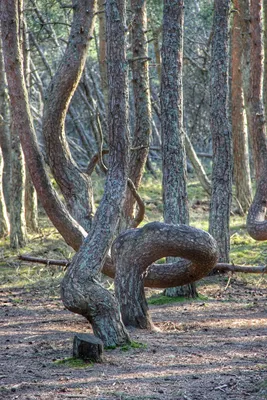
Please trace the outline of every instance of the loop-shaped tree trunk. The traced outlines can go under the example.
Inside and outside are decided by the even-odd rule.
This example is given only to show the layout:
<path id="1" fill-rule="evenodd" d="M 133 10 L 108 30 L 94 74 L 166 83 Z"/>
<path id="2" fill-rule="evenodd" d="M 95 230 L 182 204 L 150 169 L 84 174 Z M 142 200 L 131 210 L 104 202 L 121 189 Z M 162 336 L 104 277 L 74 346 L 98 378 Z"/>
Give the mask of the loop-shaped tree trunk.
<path id="1" fill-rule="evenodd" d="M 119 235 L 113 244 L 112 249 L 112 258 L 115 264 L 116 272 L 115 281 L 116 295 L 119 300 L 123 322 L 127 325 L 134 326 L 145 329 L 152 329 L 153 325 L 148 312 L 148 306 L 145 298 L 144 287 L 144 280 L 146 285 L 157 287 L 157 283 L 161 288 L 160 275 L 168 286 L 184 285 L 196 281 L 207 275 L 216 264 L 218 257 L 218 253 L 216 241 L 208 233 L 198 229 L 184 225 L 173 225 L 157 222 L 152 222 L 139 229 L 135 229 L 129 230 Z M 146 273 L 149 266 L 154 262 L 166 256 L 179 257 L 184 258 L 173 264 L 155 264 L 148 269 L 149 280 L 147 280 Z M 174 270 L 178 275 L 173 274 Z M 170 270 L 172 272 L 169 277 Z"/>

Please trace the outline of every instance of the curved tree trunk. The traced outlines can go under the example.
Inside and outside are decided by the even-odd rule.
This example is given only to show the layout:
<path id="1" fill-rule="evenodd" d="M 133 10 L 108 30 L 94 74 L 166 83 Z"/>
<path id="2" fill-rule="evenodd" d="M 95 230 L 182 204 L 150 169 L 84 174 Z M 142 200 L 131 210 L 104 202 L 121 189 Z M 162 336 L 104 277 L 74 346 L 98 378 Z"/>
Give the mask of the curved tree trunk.
<path id="1" fill-rule="evenodd" d="M 81 0 L 73 1 L 73 21 L 68 44 L 62 60 L 57 72 L 51 82 L 48 89 L 46 101 L 44 106 L 43 129 L 43 133 L 45 140 L 50 167 L 63 195 L 69 210 L 72 215 L 87 231 L 90 230 L 94 208 L 93 203 L 91 179 L 80 171 L 73 159 L 70 152 L 65 135 L 65 120 L 69 104 L 81 77 L 85 62 L 89 45 L 93 30 L 93 23 L 96 3 L 95 0 Z"/>
<path id="2" fill-rule="evenodd" d="M 242 55 L 243 51 L 242 46 L 242 40 L 240 20 L 240 11 L 239 0 L 235 0 L 234 5 L 236 12 L 234 13 L 232 33 L 232 82 L 231 86 L 232 96 L 232 123 L 233 145 L 234 169 L 234 178 L 236 190 L 236 196 L 242 208 L 242 212 L 247 212 L 252 201 L 252 191 L 249 160 L 248 137 L 248 132 L 246 128 L 245 110 L 242 86 Z"/>
<path id="3" fill-rule="evenodd" d="M 12 119 L 14 127 L 19 134 L 25 157 L 35 187 L 39 197 L 48 216 L 54 225 L 59 231 L 70 246 L 77 250 L 80 246 L 86 234 L 84 230 L 70 215 L 53 188 L 45 169 L 42 157 L 39 150 L 30 112 L 30 109 L 23 71 L 22 48 L 21 50 L 17 34 L 18 30 L 18 3 L 14 0 L 0 3 L 0 17 L 2 29 L 2 34 L 3 48 L 10 100 Z"/>
<path id="4" fill-rule="evenodd" d="M 94 333 L 103 340 L 105 346 L 119 345 L 129 341 L 129 336 L 121 320 L 118 303 L 115 297 L 100 285 L 97 280 L 114 237 L 118 224 L 126 192 L 129 156 L 128 117 L 127 107 L 128 103 L 127 78 L 128 71 L 126 57 L 126 36 L 125 27 L 126 17 L 125 2 L 117 0 L 108 0 L 106 4 L 108 73 L 109 85 L 109 111 L 108 115 L 109 133 L 109 165 L 104 194 L 95 216 L 92 228 L 80 249 L 76 254 L 62 282 L 62 297 L 64 304 L 69 310 L 81 314 L 91 323 Z"/>
<path id="5" fill-rule="evenodd" d="M 138 189 L 142 178 L 149 150 L 149 142 L 152 130 L 151 121 L 151 107 L 149 81 L 148 58 L 147 29 L 147 24 L 146 1 L 142 0 L 131 0 L 131 9 L 133 14 L 132 31 L 132 58 L 130 62 L 132 70 L 133 80 L 133 85 L 135 112 L 135 125 L 130 156 L 129 177 L 134 184 L 136 189 Z M 130 190 L 127 190 L 127 195 L 124 207 L 123 213 L 126 220 L 126 226 L 130 226 L 134 216 L 134 207 L 136 203 L 135 199 Z"/>
<path id="6" fill-rule="evenodd" d="M 116 295 L 119 300 L 122 317 L 125 324 L 138 327 L 144 329 L 152 329 L 153 325 L 148 312 L 148 306 L 145 297 L 144 288 L 144 284 L 151 283 L 147 279 L 147 273 L 150 277 L 150 280 L 156 282 L 156 275 L 160 285 L 160 270 L 164 281 L 164 276 L 168 276 L 169 282 L 172 278 L 175 284 L 184 285 L 200 279 L 207 275 L 215 265 L 217 261 L 218 255 L 216 242 L 208 233 L 201 230 L 184 225 L 172 225 L 156 222 L 146 224 L 143 228 L 129 230 L 118 236 L 112 247 L 112 258 L 116 267 L 115 285 Z M 163 267 L 159 264 L 155 264 L 151 267 L 149 267 L 152 263 L 161 258 L 166 256 L 178 257 L 182 257 L 187 260 L 180 260 L 175 264 Z M 168 273 L 176 271 L 177 275 Z"/>
<path id="7" fill-rule="evenodd" d="M 215 0 L 215 6 L 213 24 L 212 53 L 211 58 L 211 79 L 210 83 L 211 89 L 211 127 L 213 146 L 212 192 L 209 225 L 209 231 L 216 241 L 217 241 L 220 255 L 220 261 L 229 262 L 230 239 L 229 228 L 230 211 L 232 195 L 232 141 L 228 113 L 228 51 L 229 45 L 228 38 L 229 14 L 230 0 Z"/>

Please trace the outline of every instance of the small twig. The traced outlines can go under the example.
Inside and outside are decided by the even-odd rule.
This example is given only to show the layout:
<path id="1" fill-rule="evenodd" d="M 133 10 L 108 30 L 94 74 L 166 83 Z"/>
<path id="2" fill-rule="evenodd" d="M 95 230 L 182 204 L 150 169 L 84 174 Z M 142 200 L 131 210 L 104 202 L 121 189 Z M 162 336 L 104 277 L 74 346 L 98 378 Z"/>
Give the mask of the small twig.
<path id="1" fill-rule="evenodd" d="M 23 261 L 34 262 L 42 264 L 49 265 L 64 266 L 66 269 L 70 263 L 70 261 L 68 260 L 63 260 L 47 259 L 25 255 L 19 255 L 19 257 L 18 258 Z"/>

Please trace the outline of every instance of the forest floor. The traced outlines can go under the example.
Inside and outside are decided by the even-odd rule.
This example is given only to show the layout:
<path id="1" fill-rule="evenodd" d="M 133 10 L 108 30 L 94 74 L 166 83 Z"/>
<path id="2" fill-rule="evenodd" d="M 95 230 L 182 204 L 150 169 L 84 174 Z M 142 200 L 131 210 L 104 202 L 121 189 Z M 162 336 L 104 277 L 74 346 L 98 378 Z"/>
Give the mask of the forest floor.
<path id="1" fill-rule="evenodd" d="M 140 399 L 170 400 L 235 399 L 255 399 L 259 400 L 267 398 L 267 318 L 266 307 L 267 285 L 266 279 L 258 277 L 249 282 L 243 277 L 231 277 L 219 276 L 206 278 L 200 285 L 201 300 L 175 302 L 167 304 L 150 306 L 152 317 L 159 331 L 151 333 L 143 330 L 130 330 L 132 341 L 140 343 L 137 347 L 125 347 L 105 351 L 103 364 L 93 364 L 77 363 L 72 358 L 72 345 L 74 334 L 78 332 L 90 332 L 87 321 L 82 317 L 73 314 L 64 309 L 59 296 L 59 277 L 51 275 L 50 279 L 42 280 L 38 283 L 17 286 L 10 284 L 0 288 L 0 398 L 14 400 L 61 400 L 70 399 L 135 400 Z"/>
<path id="2" fill-rule="evenodd" d="M 198 300 L 182 300 L 169 303 L 156 291 L 147 291 L 152 318 L 158 330 L 152 333 L 142 330 L 130 330 L 134 345 L 105 351 L 103 364 L 86 364 L 72 359 L 72 346 L 74 334 L 80 332 L 91 332 L 88 322 L 82 317 L 66 311 L 60 299 L 60 282 L 64 272 L 62 267 L 31 265 L 18 260 L 18 253 L 8 248 L 8 239 L 0 242 L 0 400 L 66 400 L 70 399 L 111 400 L 222 400 L 226 399 L 241 400 L 258 400 L 267 399 L 267 275 L 230 274 L 208 277 L 198 283 L 198 290 L 201 295 Z M 231 261 L 239 264 L 266 265 L 267 242 L 255 242 L 245 233 L 245 219 L 233 214 L 231 221 Z M 20 252 L 47 258 L 71 258 L 71 250 L 46 220 L 42 222 L 42 232 L 31 236 L 28 246 Z M 208 204 L 196 184 L 189 186 L 191 192 L 191 224 L 207 230 Z M 147 204 L 147 220 L 161 220 L 160 186 L 152 182 L 144 190 L 142 195 Z M 112 290 L 113 282 L 106 280 L 105 284 Z"/>

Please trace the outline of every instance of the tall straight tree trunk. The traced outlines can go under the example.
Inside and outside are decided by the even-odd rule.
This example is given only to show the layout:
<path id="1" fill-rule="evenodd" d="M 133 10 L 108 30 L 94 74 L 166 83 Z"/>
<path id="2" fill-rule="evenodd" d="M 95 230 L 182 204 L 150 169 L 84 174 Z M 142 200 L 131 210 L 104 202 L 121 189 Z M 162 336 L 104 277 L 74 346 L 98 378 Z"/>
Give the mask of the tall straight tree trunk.
<path id="1" fill-rule="evenodd" d="M 230 211 L 232 195 L 232 141 L 228 113 L 228 97 L 229 93 L 228 82 L 228 75 L 229 61 L 228 57 L 229 47 L 229 39 L 228 35 L 229 23 L 229 14 L 230 0 L 215 0 L 215 5 L 213 21 L 212 53 L 211 56 L 211 69 L 210 73 L 211 77 L 210 85 L 211 97 L 211 126 L 213 149 L 212 191 L 211 202 L 209 225 L 209 231 L 218 243 L 220 258 L 220 262 L 229 262 L 230 239 L 229 228 Z"/>
<path id="2" fill-rule="evenodd" d="M 26 167 L 25 190 L 25 211 L 26 225 L 30 230 L 34 232 L 38 232 L 38 207 L 37 194 L 31 179 L 30 173 Z M 22 35 L 23 39 L 22 42 L 23 60 L 24 68 L 24 73 L 26 85 L 29 95 L 30 85 L 30 76 L 31 78 L 30 69 L 30 50 L 28 36 L 27 27 L 26 22 L 24 17 L 22 17 Z"/>
<path id="3" fill-rule="evenodd" d="M 186 183 L 186 160 L 184 142 L 183 119 L 183 90 L 182 77 L 183 55 L 183 34 L 184 14 L 183 10 L 184 6 L 183 0 L 176 0 L 172 2 L 169 0 L 164 0 L 163 21 L 162 63 L 161 88 L 161 111 L 162 145 L 163 181 L 162 180 L 163 192 L 164 222 L 171 224 L 189 224 L 189 216 L 188 201 Z M 195 288 L 189 287 L 184 288 L 179 288 L 169 289 L 165 291 L 165 295 L 196 295 Z M 175 260 L 169 259 L 170 262 Z"/>
<path id="4" fill-rule="evenodd" d="M 27 237 L 26 227 L 25 210 L 25 166 L 24 157 L 15 123 L 14 123 L 12 119 L 11 128 L 12 147 L 11 178 L 11 198 L 12 200 L 10 206 L 10 246 L 16 249 L 20 247 L 24 247 L 26 245 Z"/>
<path id="5" fill-rule="evenodd" d="M 107 113 L 108 105 L 108 84 L 107 71 L 106 48 L 106 28 L 105 5 L 105 1 L 101 0 L 98 0 L 98 9 L 99 15 L 98 13 L 99 29 L 99 67 L 101 83 L 101 87 L 104 99 L 105 107 Z"/>
<path id="6" fill-rule="evenodd" d="M 95 216 L 92 228 L 69 267 L 62 283 L 62 296 L 64 304 L 69 310 L 83 315 L 91 323 L 94 333 L 103 340 L 105 346 L 119 345 L 129 341 L 129 336 L 122 322 L 117 299 L 108 291 L 101 286 L 97 279 L 102 268 L 116 232 L 126 193 L 129 159 L 128 102 L 127 77 L 128 72 L 126 56 L 126 34 L 125 30 L 126 16 L 126 2 L 122 0 L 107 0 L 106 5 L 108 76 L 109 82 L 109 108 L 108 113 L 109 135 L 109 165 L 104 194 Z"/>
<path id="7" fill-rule="evenodd" d="M 263 4 L 264 22 L 264 72 L 263 95 L 263 99 L 265 114 L 265 120 L 267 117 L 267 0 L 263 0 Z"/>
<path id="8" fill-rule="evenodd" d="M 232 33 L 232 83 L 231 87 L 232 95 L 232 123 L 233 145 L 234 169 L 234 178 L 236 189 L 236 196 L 244 212 L 247 212 L 252 201 L 252 191 L 249 160 L 248 135 L 248 131 L 246 127 L 246 119 L 244 99 L 242 87 L 242 55 L 243 51 L 242 46 L 242 40 L 240 20 L 240 11 L 239 0 L 234 0 L 235 13 L 234 13 Z"/>
<path id="9" fill-rule="evenodd" d="M 263 85 L 263 56 L 262 33 L 262 0 L 255 0 L 251 2 L 250 11 L 251 18 L 250 19 L 251 42 L 250 59 L 250 90 L 249 107 L 251 111 L 252 119 L 252 123 L 250 135 L 251 135 L 252 150 L 255 169 L 256 179 L 258 180 L 262 175 L 267 153 L 266 128 L 264 114 L 262 91 Z"/>
<path id="10" fill-rule="evenodd" d="M 3 185 L 4 197 L 7 209 L 9 210 L 10 200 L 11 169 L 11 144 L 9 128 L 9 103 L 8 94 L 6 89 L 7 85 L 5 72 L 3 55 L 2 42 L 0 37 L 0 116 L 0 146 L 2 150 L 3 164 L 3 174 L 2 181 Z M 1 32 L 1 26 L 0 28 L 0 34 Z"/>
<path id="11" fill-rule="evenodd" d="M 7 214 L 6 205 L 3 190 L 3 159 L 1 147 L 0 148 L 0 238 L 2 238 L 8 235 L 9 233 L 9 222 Z"/>

